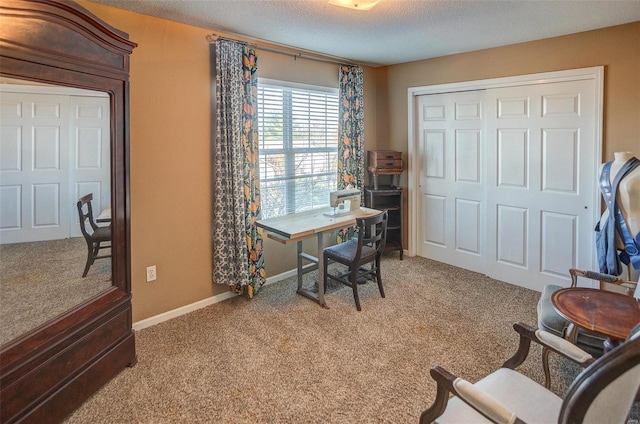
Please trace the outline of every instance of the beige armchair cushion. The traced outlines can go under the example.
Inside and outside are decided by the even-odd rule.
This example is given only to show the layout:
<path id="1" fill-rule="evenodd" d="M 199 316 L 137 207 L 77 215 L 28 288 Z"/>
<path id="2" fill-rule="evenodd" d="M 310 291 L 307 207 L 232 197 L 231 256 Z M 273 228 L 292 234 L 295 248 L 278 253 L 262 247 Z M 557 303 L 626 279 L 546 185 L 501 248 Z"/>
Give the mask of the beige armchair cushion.
<path id="1" fill-rule="evenodd" d="M 506 368 L 501 368 L 474 384 L 475 388 L 482 390 L 488 396 L 526 422 L 557 422 L 560 409 L 563 400 L 546 389 L 541 385 L 514 370 Z M 450 423 L 454 424 L 467 423 L 489 423 L 489 421 L 457 397 L 450 399 L 445 413 L 437 419 L 436 423 Z M 539 407 L 544 404 L 544 408 Z"/>

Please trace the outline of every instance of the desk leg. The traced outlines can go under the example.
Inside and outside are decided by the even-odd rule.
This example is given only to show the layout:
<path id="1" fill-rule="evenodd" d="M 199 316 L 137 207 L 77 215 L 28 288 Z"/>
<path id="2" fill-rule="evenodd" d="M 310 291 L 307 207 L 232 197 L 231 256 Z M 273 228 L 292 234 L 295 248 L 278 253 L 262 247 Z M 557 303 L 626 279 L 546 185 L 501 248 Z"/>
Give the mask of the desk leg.
<path id="1" fill-rule="evenodd" d="M 318 303 L 325 308 L 329 309 L 325 301 L 324 294 L 324 276 L 322 246 L 323 248 L 323 237 L 321 232 L 317 234 L 319 254 L 317 258 L 304 253 L 302 247 L 302 241 L 297 241 L 297 268 L 298 288 L 297 293 Z M 307 273 L 315 271 L 317 268 L 318 272 L 318 293 L 313 292 L 310 290 L 303 288 L 303 275 Z M 306 268 L 302 265 L 304 259 L 316 264 Z"/>
<path id="2" fill-rule="evenodd" d="M 323 238 L 323 234 L 324 233 L 320 232 L 317 234 L 318 250 L 317 256 L 318 260 L 318 300 L 321 306 L 327 308 L 324 296 L 325 295 L 324 278 L 324 264 L 323 245 L 324 247 Z"/>
<path id="3" fill-rule="evenodd" d="M 302 289 L 303 279 L 303 259 L 301 254 L 303 253 L 302 246 L 302 241 L 298 241 L 297 244 L 297 273 L 298 291 L 299 293 Z"/>

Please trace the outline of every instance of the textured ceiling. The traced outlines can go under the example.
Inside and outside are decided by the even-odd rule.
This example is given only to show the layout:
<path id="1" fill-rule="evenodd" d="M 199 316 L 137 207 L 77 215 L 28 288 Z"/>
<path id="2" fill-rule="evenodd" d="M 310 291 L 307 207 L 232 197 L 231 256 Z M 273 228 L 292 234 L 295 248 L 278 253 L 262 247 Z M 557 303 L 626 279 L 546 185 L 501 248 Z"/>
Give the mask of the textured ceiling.
<path id="1" fill-rule="evenodd" d="M 280 44 L 373 66 L 394 64 L 540 39 L 611 26 L 640 20 L 640 0 L 499 0 L 383 0 L 370 11 L 359 11 L 329 5 L 327 0 L 90 0 L 98 3 L 225 33 Z"/>

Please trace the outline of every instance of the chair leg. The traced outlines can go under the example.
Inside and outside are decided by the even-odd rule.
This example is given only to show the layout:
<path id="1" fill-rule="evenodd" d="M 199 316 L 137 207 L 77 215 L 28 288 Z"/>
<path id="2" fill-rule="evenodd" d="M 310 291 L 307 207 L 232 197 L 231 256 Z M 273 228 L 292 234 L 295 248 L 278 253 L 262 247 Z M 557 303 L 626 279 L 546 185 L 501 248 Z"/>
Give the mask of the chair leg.
<path id="1" fill-rule="evenodd" d="M 93 263 L 97 257 L 99 253 L 101 246 L 100 247 L 101 242 L 97 242 L 94 246 L 93 252 L 92 265 Z"/>
<path id="2" fill-rule="evenodd" d="M 351 270 L 350 276 L 350 280 L 353 292 L 353 294 L 357 310 L 361 312 L 361 307 L 359 299 L 358 290 L 358 284 L 357 280 L 358 272 L 358 268 L 354 266 L 353 266 Z"/>
<path id="3" fill-rule="evenodd" d="M 545 347 L 544 346 L 542 353 L 542 361 L 543 369 L 545 377 L 545 388 L 550 389 L 550 384 L 551 384 L 550 380 L 549 359 L 549 355 L 550 357 L 551 350 Z"/>
<path id="4" fill-rule="evenodd" d="M 92 245 L 88 245 L 88 251 L 87 258 L 83 274 L 82 275 L 83 279 L 86 276 L 93 261 L 93 250 L 91 246 Z"/>
<path id="5" fill-rule="evenodd" d="M 379 256 L 375 258 L 376 273 L 376 277 L 378 284 L 379 290 L 382 298 L 385 298 L 384 288 L 383 288 L 381 275 L 380 262 L 380 258 Z"/>

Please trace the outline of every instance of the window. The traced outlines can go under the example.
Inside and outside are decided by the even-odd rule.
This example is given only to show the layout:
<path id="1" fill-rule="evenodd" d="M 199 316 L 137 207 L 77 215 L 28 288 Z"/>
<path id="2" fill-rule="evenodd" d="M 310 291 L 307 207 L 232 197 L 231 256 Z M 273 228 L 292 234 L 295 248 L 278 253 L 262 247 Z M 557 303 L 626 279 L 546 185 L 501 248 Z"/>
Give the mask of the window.
<path id="1" fill-rule="evenodd" d="M 337 185 L 338 115 L 338 89 L 295 85 L 283 82 L 259 79 L 258 88 L 258 118 L 262 219 L 270 218 L 329 205 L 329 192 L 335 190 Z"/>

